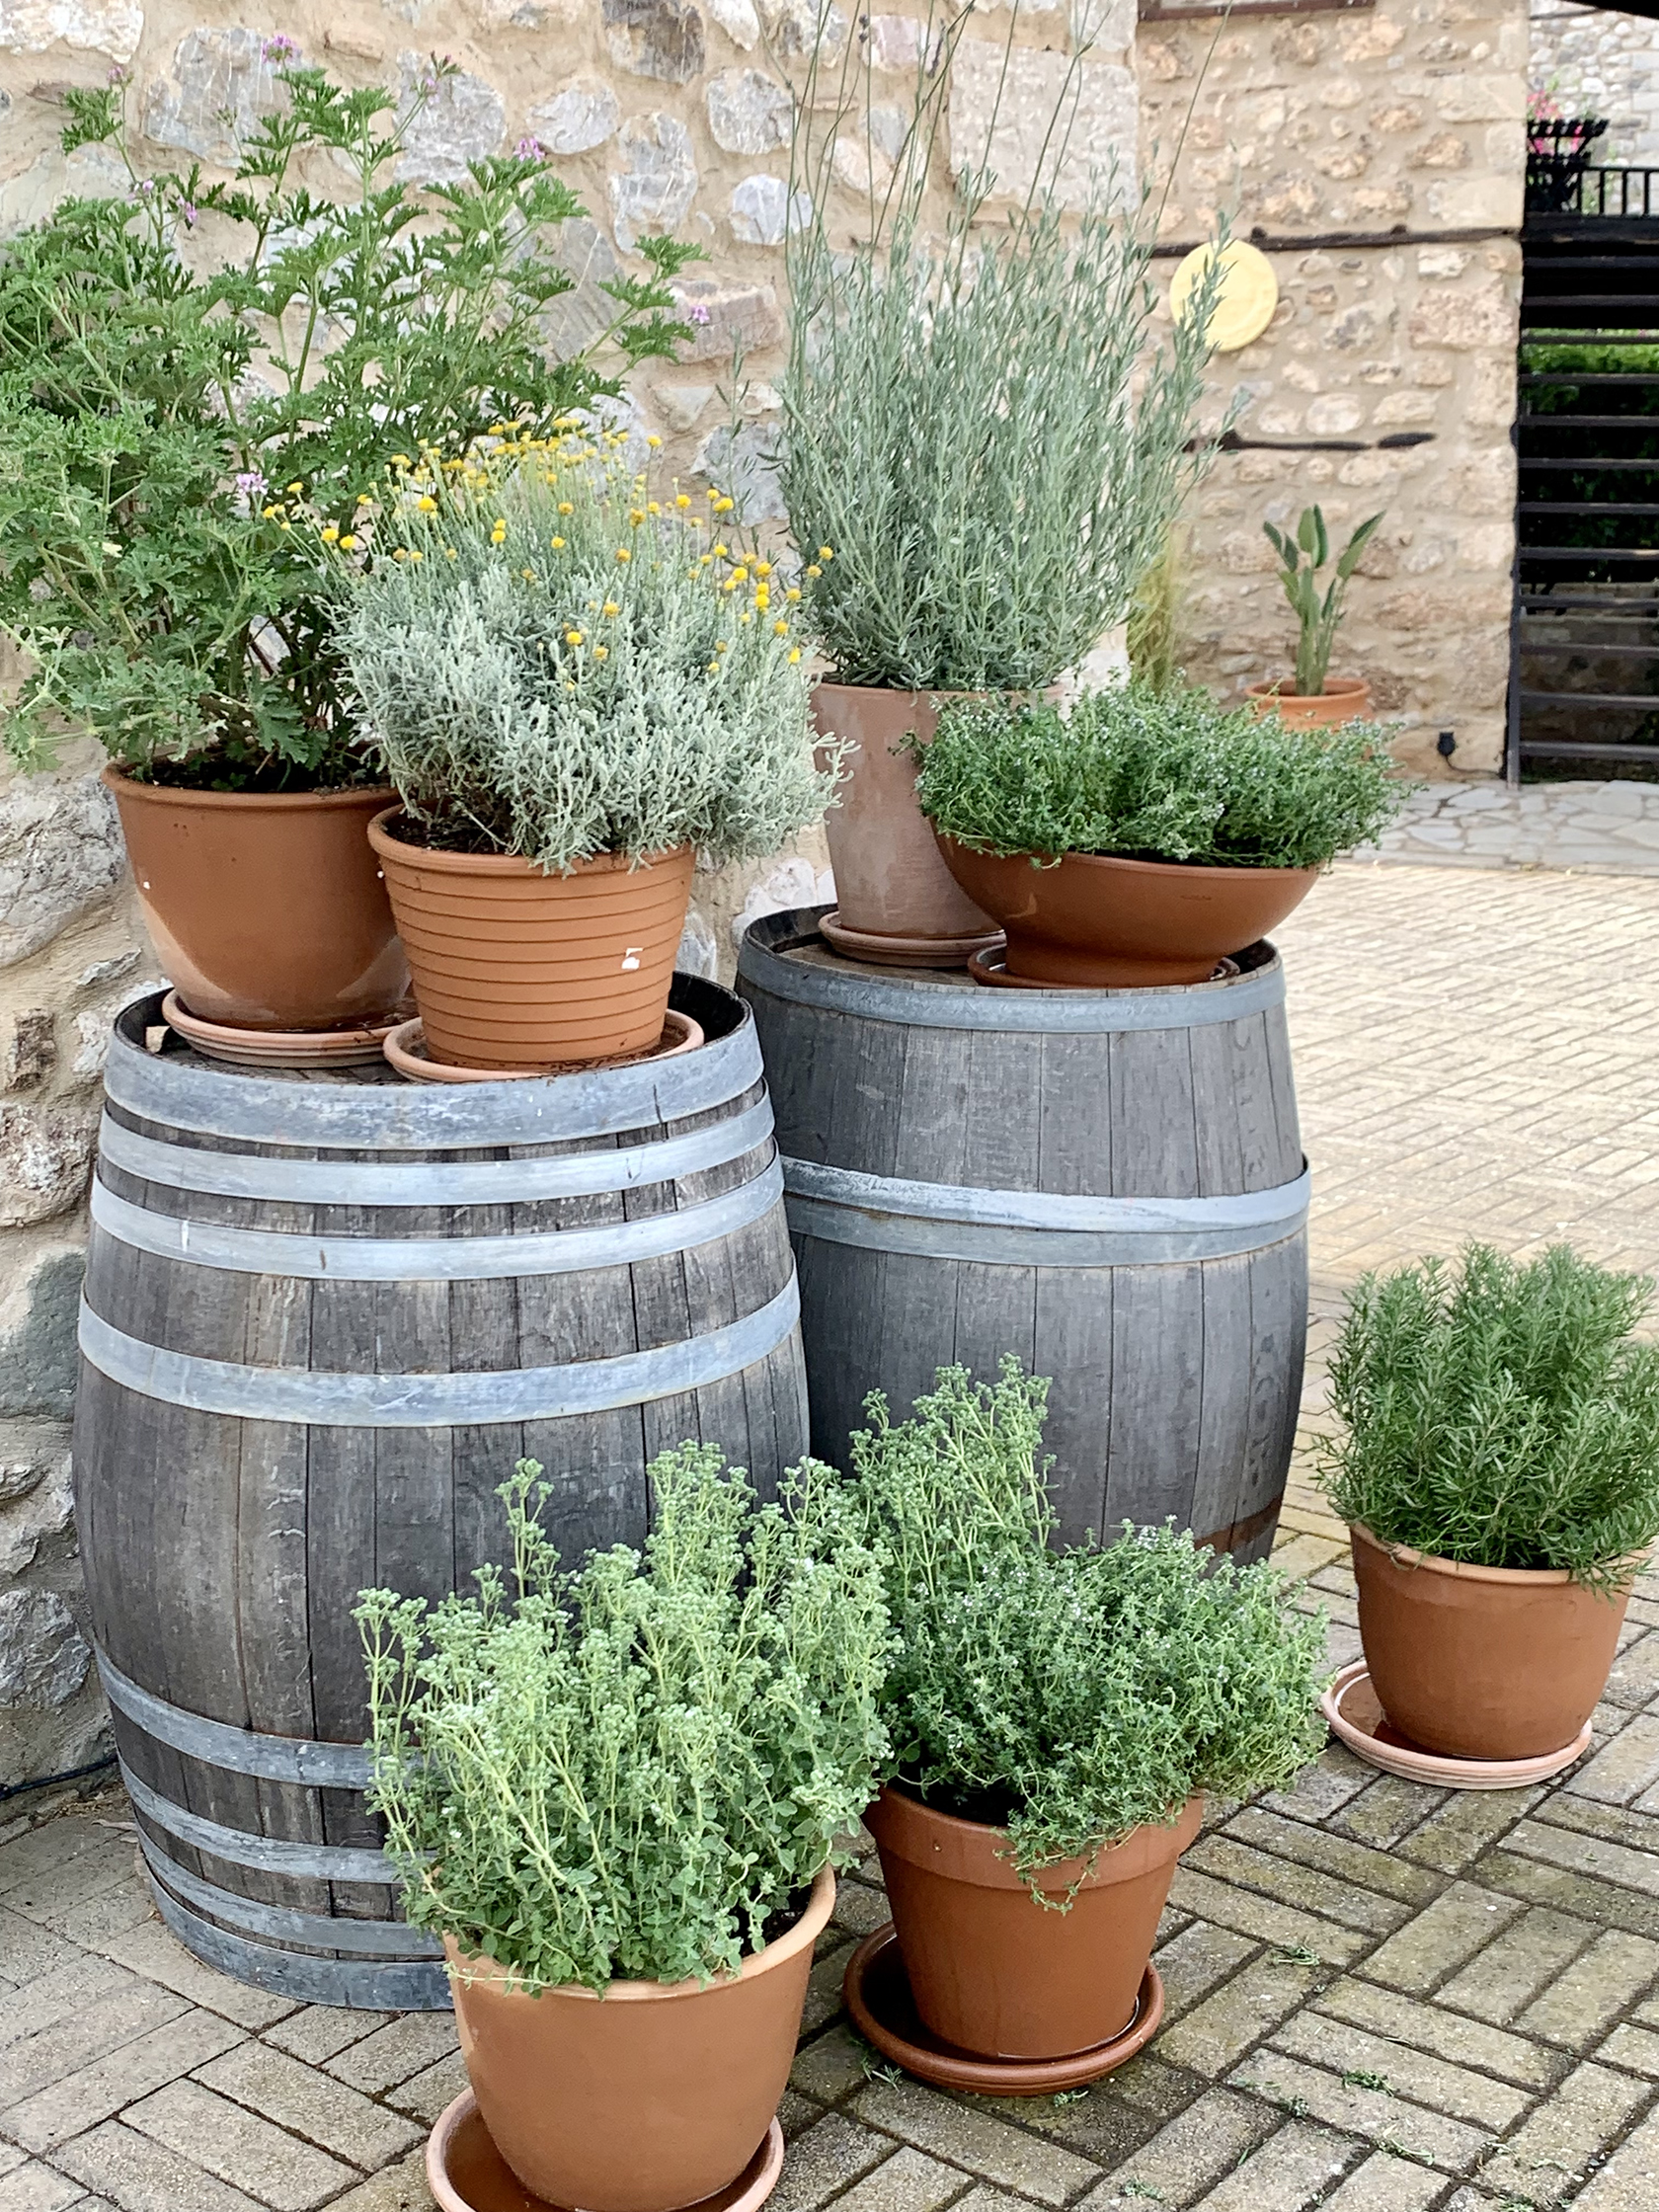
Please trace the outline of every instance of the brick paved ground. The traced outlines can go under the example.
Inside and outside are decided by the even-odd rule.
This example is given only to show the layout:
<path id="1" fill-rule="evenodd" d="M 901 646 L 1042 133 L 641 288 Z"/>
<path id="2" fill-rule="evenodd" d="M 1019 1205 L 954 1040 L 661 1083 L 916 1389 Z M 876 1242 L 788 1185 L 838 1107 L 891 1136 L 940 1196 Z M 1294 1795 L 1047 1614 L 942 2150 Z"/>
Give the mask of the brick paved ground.
<path id="1" fill-rule="evenodd" d="M 839 1977 L 852 1941 L 885 1916 L 869 1863 L 847 1882 L 821 1956 L 786 2114 L 792 2140 L 778 2212 L 1013 2212 L 1020 2206 L 1339 2212 L 1654 2212 L 1659 2178 L 1659 1576 L 1637 1598 L 1591 1757 L 1548 1790 L 1462 1797 L 1378 1777 L 1334 1749 L 1286 1795 L 1217 1809 L 1179 1872 L 1158 1955 L 1170 2012 L 1152 2050 L 1071 2102 L 949 2099 L 878 2071 L 838 2015 Z M 1599 1258 L 1659 1266 L 1658 881 L 1385 868 L 1343 870 L 1285 930 L 1308 1148 L 1316 1170 L 1314 1351 L 1356 1271 L 1482 1232 L 1516 1249 L 1566 1233 Z M 264 1999 L 196 1965 L 149 1915 L 123 1801 L 114 1792 L 0 1842 L 0 2212 L 209 2212 L 425 2209 L 420 2137 L 462 2081 L 447 2017 L 352 2014 Z M 1330 1611 L 1335 1657 L 1358 1648 L 1340 1533 L 1299 1478 L 1279 1554 Z"/>

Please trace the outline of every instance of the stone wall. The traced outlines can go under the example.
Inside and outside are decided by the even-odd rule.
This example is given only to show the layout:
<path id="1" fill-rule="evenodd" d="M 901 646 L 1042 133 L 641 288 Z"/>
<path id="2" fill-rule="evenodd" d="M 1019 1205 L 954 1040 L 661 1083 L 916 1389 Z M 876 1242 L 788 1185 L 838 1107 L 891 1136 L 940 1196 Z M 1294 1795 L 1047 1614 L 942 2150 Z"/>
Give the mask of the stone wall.
<path id="1" fill-rule="evenodd" d="M 1608 118 L 1611 130 L 1597 145 L 1596 159 L 1630 166 L 1659 166 L 1659 20 L 1572 3 L 1568 0 L 1534 0 L 1531 21 L 1531 87 L 1550 95 L 1565 115 L 1591 114 Z"/>
<path id="2" fill-rule="evenodd" d="M 1518 0 L 1383 0 L 1373 10 L 1231 23 L 1143 24 L 1138 48 L 1144 136 L 1154 143 L 1164 240 L 1193 241 L 1223 212 L 1238 235 L 1265 232 L 1281 295 L 1263 339 L 1216 363 L 1241 437 L 1266 446 L 1222 458 L 1194 504 L 1183 627 L 1188 672 L 1229 690 L 1288 669 L 1294 630 L 1260 522 L 1285 522 L 1316 500 L 1338 535 L 1380 508 L 1387 514 L 1353 586 L 1333 668 L 1371 679 L 1380 709 L 1400 725 L 1399 753 L 1421 772 L 1441 772 L 1437 733 L 1456 732 L 1455 769 L 1493 772 L 1502 762 L 1515 487 L 1512 443 L 1528 28 Z M 1392 449 L 1379 441 L 1403 435 L 1426 441 Z"/>

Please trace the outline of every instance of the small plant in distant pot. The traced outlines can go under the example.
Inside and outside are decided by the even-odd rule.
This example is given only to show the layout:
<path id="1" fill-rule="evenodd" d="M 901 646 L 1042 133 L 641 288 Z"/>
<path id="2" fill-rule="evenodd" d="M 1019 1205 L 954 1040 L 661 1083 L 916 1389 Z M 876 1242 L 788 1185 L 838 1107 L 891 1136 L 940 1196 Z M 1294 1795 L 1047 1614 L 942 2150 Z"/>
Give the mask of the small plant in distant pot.
<path id="1" fill-rule="evenodd" d="M 1560 1244 L 1527 1265 L 1472 1243 L 1454 1266 L 1435 1258 L 1358 1283 L 1330 1363 L 1332 1404 L 1344 1427 L 1323 1442 L 1323 1478 L 1337 1512 L 1351 1524 L 1362 1635 L 1373 1690 L 1394 1730 L 1429 1751 L 1475 1761 L 1527 1761 L 1569 1748 L 1586 1728 L 1612 1665 L 1633 1576 L 1659 1533 L 1659 1348 L 1631 1336 L 1653 1294 L 1650 1280 L 1594 1266 Z"/>
<path id="2" fill-rule="evenodd" d="M 642 1555 L 621 1545 L 565 1574 L 534 1517 L 549 1488 L 527 1461 L 505 1487 L 514 1550 L 514 1584 L 487 1565 L 475 1597 L 451 1596 L 433 1609 L 383 1590 L 363 1593 L 357 1611 L 368 1658 L 375 1789 L 412 1922 L 442 1935 L 472 2091 L 496 2148 L 533 2197 L 600 2212 L 664 2212 L 728 2188 L 763 2144 L 793 2059 L 815 1942 L 834 1903 L 831 1851 L 867 1804 L 887 1739 L 878 1701 L 891 1641 L 881 1573 L 838 1477 L 809 1462 L 787 1479 L 784 1504 L 756 1508 L 752 1489 L 713 1447 L 684 1444 L 649 1468 L 658 1516 Z"/>
<path id="3" fill-rule="evenodd" d="M 1025 2062 L 1102 2052 L 1101 2073 L 1125 2054 L 1119 2041 L 1147 2005 L 1147 1958 L 1178 1855 L 1197 1832 L 1202 1791 L 1237 1794 L 1286 1782 L 1324 1741 L 1315 1701 L 1322 1671 L 1323 1624 L 1290 1611 L 1282 1578 L 1264 1564 L 1239 1570 L 1169 1528 L 1126 1531 L 1106 1548 L 1050 1549 L 1055 1521 L 1039 1457 L 1048 1385 L 1005 1358 L 995 1385 L 976 1384 L 962 1368 L 943 1368 L 908 1421 L 893 1425 L 879 1392 L 867 1402 L 874 1426 L 853 1438 L 852 1455 L 871 1539 L 884 1555 L 898 1649 L 885 1694 L 895 1777 L 866 1819 L 878 1843 L 910 1992 L 924 2027 L 957 2050 Z"/>
<path id="4" fill-rule="evenodd" d="M 1280 560 L 1280 583 L 1300 625 L 1294 676 L 1248 686 L 1247 695 L 1262 712 L 1276 712 L 1282 720 L 1304 725 L 1333 726 L 1369 716 L 1372 702 L 1370 684 L 1357 677 L 1330 677 L 1328 668 L 1348 587 L 1366 547 L 1383 517 L 1381 513 L 1360 522 L 1336 558 L 1332 578 L 1321 595 L 1318 579 L 1332 555 L 1322 509 L 1315 505 L 1303 511 L 1294 535 L 1265 520 L 1262 527 Z"/>
<path id="5" fill-rule="evenodd" d="M 714 865 L 767 855 L 822 812 L 833 787 L 834 761 L 815 770 L 807 736 L 807 676 L 794 619 L 797 592 L 763 558 L 718 536 L 732 502 L 713 494 L 700 514 L 686 493 L 654 500 L 621 432 L 568 430 L 553 443 L 510 441 L 486 457 L 427 457 L 409 467 L 376 534 L 374 564 L 365 573 L 346 557 L 341 640 L 366 722 L 403 803 L 370 828 L 410 959 L 429 1056 L 460 1066 L 540 1070 L 650 1051 L 660 1039 L 697 853 Z"/>
<path id="6" fill-rule="evenodd" d="M 1006 929 L 1008 975 L 1033 982 L 1113 987 L 1200 982 L 1286 917 L 1336 853 L 1375 837 L 1398 812 L 1404 789 L 1375 728 L 1301 729 L 1244 709 L 1223 709 L 1202 688 L 1162 690 L 1132 682 L 1080 696 L 1066 716 L 1047 702 L 959 703 L 946 708 L 917 777 L 917 799 L 954 876 Z"/>

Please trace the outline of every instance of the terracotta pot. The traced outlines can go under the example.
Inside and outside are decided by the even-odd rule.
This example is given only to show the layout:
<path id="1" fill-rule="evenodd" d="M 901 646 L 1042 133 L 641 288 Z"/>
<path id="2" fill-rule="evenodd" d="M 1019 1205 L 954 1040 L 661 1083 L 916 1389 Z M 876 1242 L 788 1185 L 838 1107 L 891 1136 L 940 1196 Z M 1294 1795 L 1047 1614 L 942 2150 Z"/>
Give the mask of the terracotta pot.
<path id="1" fill-rule="evenodd" d="M 161 963 L 189 1014 L 241 1029 L 296 1031 L 358 1023 L 389 1011 L 408 990 L 408 970 L 387 896 L 363 830 L 394 794 L 383 788 L 325 793 L 258 794 L 204 792 L 136 782 L 112 763 L 102 778 L 115 797 L 146 925 Z"/>
<path id="2" fill-rule="evenodd" d="M 893 1918 L 916 2012 L 931 2033 L 963 2051 L 989 2058 L 1052 2059 L 1094 2048 L 1120 2034 L 1131 2021 L 1178 1856 L 1198 1833 L 1202 1801 L 1195 1797 L 1172 1827 L 1144 1827 L 1098 1857 L 1066 1913 L 1039 1904 L 1007 1856 L 1006 1832 L 936 1811 L 903 1788 L 889 1785 L 865 1818 L 878 1846 Z M 1081 1871 L 1081 1862 L 1067 1862 L 1043 1872 L 1044 1891 L 1063 1896 Z"/>
<path id="3" fill-rule="evenodd" d="M 1283 722 L 1292 726 L 1314 727 L 1337 727 L 1356 719 L 1368 719 L 1372 711 L 1372 692 L 1368 681 L 1351 677 L 1327 677 L 1322 694 L 1297 694 L 1273 682 L 1248 685 L 1246 695 L 1259 713 L 1277 712 Z"/>
<path id="4" fill-rule="evenodd" d="M 941 861 L 930 827 L 914 801 L 916 765 L 908 747 L 909 733 L 925 744 L 935 732 L 940 694 L 820 682 L 813 695 L 813 711 L 819 732 L 846 743 L 842 779 L 825 821 L 840 920 L 852 932 L 935 940 L 989 939 L 995 926 L 954 880 Z"/>
<path id="5" fill-rule="evenodd" d="M 941 834 L 936 842 L 952 874 L 1007 931 L 1006 971 L 1011 976 L 1047 984 L 1116 988 L 1206 982 L 1222 959 L 1255 943 L 1299 906 L 1315 882 L 1319 870 L 1197 866 L 1072 853 L 1053 867 L 1035 865 L 1030 855 L 1000 856 L 976 852 Z"/>
<path id="6" fill-rule="evenodd" d="M 428 1057 L 440 1064 L 523 1072 L 646 1052 L 661 1036 L 690 892 L 694 855 L 690 845 L 652 857 L 631 868 L 623 856 L 606 854 L 579 862 L 571 875 L 547 874 L 520 857 L 432 850 L 391 833 L 401 812 L 390 807 L 369 824 L 368 836 L 381 865 L 410 963 Z"/>
<path id="7" fill-rule="evenodd" d="M 833 1907 L 835 1880 L 827 1866 L 814 1883 L 806 1913 L 782 1937 L 743 1963 L 739 1975 L 710 1983 L 614 1981 L 601 1996 L 573 1985 L 530 1994 L 512 1990 L 502 1969 L 483 1959 L 467 1960 L 446 1937 L 462 2055 L 489 2136 L 525 2188 L 552 2206 L 581 2206 L 584 2212 L 674 2212 L 722 2189 L 744 2171 L 765 2136 L 793 2063 L 815 1943 Z"/>
<path id="8" fill-rule="evenodd" d="M 1351 1528 L 1362 1640 L 1372 1684 L 1391 1726 L 1413 1744 L 1432 1752 L 1488 1761 L 1540 1757 L 1571 1742 L 1584 1727 L 1607 1683 L 1629 1594 L 1603 1597 L 1574 1582 L 1565 1570 L 1516 1570 L 1469 1565 L 1382 1543 L 1361 1525 Z"/>

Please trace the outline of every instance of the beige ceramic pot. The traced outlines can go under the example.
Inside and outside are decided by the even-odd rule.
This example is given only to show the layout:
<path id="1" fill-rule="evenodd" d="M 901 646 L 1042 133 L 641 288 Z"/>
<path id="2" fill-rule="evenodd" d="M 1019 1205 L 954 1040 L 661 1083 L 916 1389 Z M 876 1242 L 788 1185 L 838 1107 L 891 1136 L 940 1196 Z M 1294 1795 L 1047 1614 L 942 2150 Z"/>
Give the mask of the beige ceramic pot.
<path id="1" fill-rule="evenodd" d="M 709 1983 L 618 1981 L 599 1994 L 575 1986 L 531 1994 L 511 1989 L 502 1970 L 487 1960 L 468 1961 L 446 1938 L 462 2054 L 480 2111 L 496 2147 L 524 2187 L 546 2204 L 592 2212 L 673 2212 L 716 2194 L 744 2172 L 763 2140 L 786 2085 L 800 2027 L 815 1942 L 833 1909 L 835 1879 L 828 1866 L 817 1876 L 805 1914 L 782 1937 L 745 1961 L 738 1975 Z"/>
<path id="2" fill-rule="evenodd" d="M 1246 696 L 1260 713 L 1276 712 L 1285 724 L 1303 727 L 1338 727 L 1356 719 L 1369 719 L 1372 711 L 1372 692 L 1368 681 L 1350 677 L 1327 677 L 1322 694 L 1300 695 L 1288 689 L 1289 678 L 1277 683 L 1259 683 L 1248 686 Z"/>

